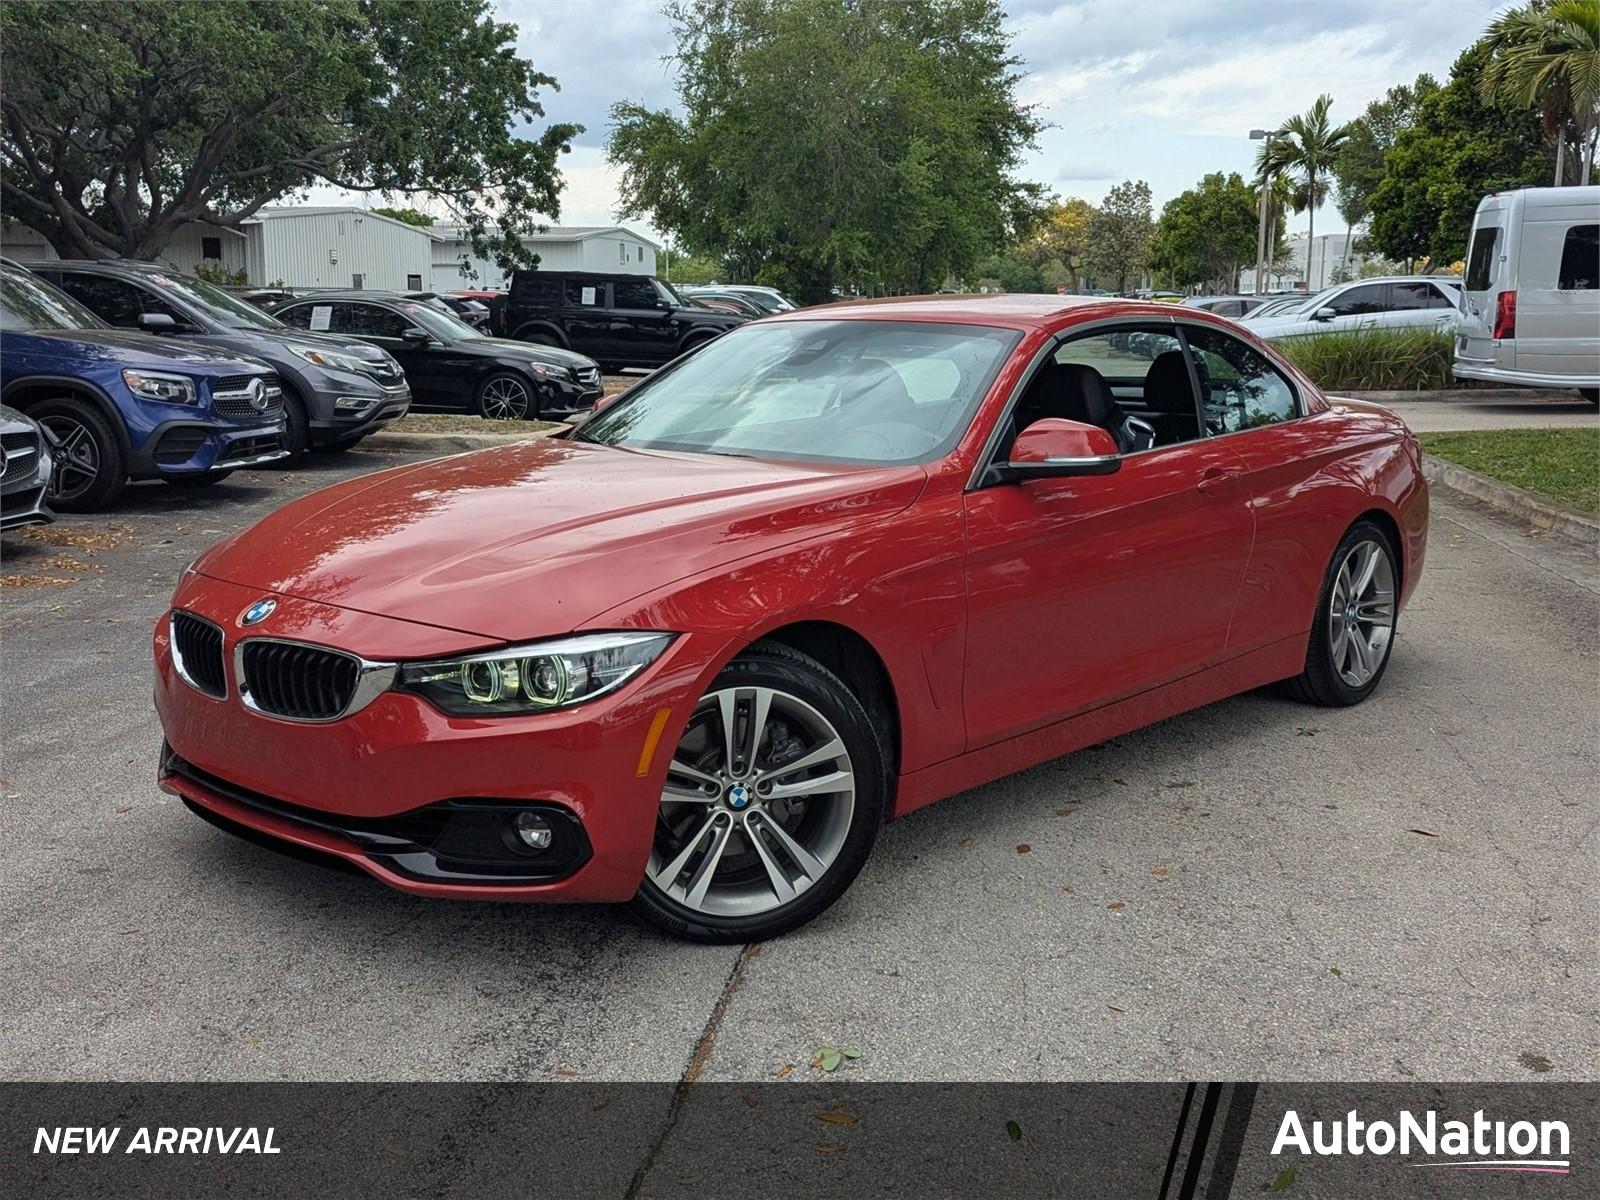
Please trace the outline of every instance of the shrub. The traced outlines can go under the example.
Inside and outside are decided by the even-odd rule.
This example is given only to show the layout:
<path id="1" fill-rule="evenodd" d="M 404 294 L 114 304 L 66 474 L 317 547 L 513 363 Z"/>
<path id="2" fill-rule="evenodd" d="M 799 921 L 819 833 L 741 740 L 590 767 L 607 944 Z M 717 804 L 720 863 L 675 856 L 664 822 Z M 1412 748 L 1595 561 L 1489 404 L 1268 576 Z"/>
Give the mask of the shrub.
<path id="1" fill-rule="evenodd" d="M 1453 333 L 1428 329 L 1363 329 L 1284 338 L 1272 344 L 1323 390 L 1419 390 L 1452 387 Z"/>

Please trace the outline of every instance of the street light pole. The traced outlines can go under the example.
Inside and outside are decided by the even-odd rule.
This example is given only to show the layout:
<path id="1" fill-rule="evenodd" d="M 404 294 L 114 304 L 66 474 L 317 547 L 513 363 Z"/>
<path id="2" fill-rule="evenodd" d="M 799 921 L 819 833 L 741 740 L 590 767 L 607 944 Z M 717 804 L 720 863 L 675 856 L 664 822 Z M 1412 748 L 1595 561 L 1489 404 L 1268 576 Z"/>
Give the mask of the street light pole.
<path id="1" fill-rule="evenodd" d="M 1271 173 L 1264 170 L 1259 181 L 1260 191 L 1258 206 L 1258 232 L 1255 277 L 1255 293 L 1258 297 L 1264 293 L 1268 238 L 1268 192 L 1271 180 Z M 1250 140 L 1263 140 L 1266 145 L 1270 145 L 1270 140 L 1285 131 L 1254 129 L 1249 132 Z"/>

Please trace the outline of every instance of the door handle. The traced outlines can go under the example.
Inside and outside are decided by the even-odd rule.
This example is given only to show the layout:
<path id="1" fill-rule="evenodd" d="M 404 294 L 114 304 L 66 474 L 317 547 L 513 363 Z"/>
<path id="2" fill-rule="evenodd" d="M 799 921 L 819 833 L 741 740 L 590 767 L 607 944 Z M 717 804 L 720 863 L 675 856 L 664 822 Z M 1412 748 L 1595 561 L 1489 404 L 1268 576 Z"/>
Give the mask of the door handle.
<path id="1" fill-rule="evenodd" d="M 1241 476 L 1242 472 L 1236 468 L 1210 467 L 1203 471 L 1196 488 L 1203 493 L 1213 493 Z"/>

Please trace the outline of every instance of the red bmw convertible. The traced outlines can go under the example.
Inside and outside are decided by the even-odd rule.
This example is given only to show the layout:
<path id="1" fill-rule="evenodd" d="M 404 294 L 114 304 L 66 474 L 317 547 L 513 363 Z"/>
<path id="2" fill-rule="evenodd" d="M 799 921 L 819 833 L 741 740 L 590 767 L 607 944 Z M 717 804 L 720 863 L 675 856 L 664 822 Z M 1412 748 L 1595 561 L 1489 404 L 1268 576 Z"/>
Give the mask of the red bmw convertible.
<path id="1" fill-rule="evenodd" d="M 827 909 L 864 865 L 882 822 L 963 789 L 1247 689 L 1278 683 L 1309 704 L 1353 705 L 1374 691 L 1390 659 L 1398 614 L 1423 566 L 1429 505 L 1415 437 L 1384 409 L 1330 399 L 1241 327 L 1194 309 L 1093 298 L 998 296 L 911 299 L 808 309 L 747 325 L 676 361 L 564 435 L 380 472 L 299 499 L 205 553 L 187 569 L 155 634 L 156 701 L 165 734 L 159 781 L 202 818 L 254 840 L 358 868 L 407 893 L 465 899 L 632 902 L 646 918 L 689 939 L 747 941 L 783 933 Z"/>

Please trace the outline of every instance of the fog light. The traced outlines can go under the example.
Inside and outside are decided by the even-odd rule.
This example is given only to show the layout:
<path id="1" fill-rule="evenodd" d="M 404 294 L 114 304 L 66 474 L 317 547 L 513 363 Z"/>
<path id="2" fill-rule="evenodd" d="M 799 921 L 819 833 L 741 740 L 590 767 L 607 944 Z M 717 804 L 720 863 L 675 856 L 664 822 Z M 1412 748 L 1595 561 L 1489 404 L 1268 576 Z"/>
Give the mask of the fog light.
<path id="1" fill-rule="evenodd" d="M 518 813 L 514 819 L 513 826 L 517 838 L 524 846 L 536 851 L 544 851 L 551 846 L 553 839 L 553 830 L 546 818 L 534 812 L 524 811 Z"/>

